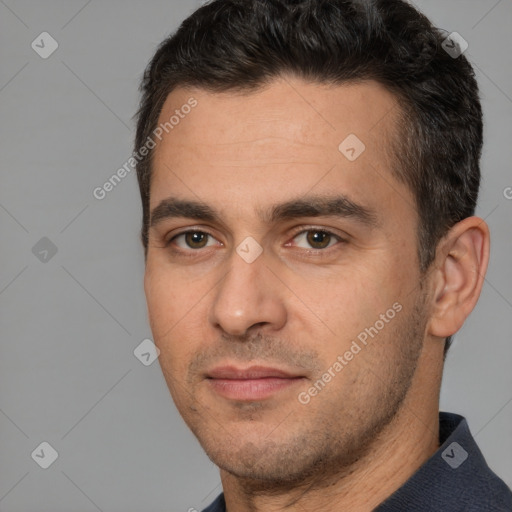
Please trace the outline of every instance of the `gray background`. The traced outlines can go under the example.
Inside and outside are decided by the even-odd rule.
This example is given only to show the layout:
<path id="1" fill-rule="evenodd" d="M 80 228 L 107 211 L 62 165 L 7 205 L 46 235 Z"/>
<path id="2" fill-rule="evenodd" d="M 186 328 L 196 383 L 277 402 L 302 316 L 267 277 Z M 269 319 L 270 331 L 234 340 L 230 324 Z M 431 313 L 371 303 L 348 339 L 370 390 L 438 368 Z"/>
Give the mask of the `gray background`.
<path id="1" fill-rule="evenodd" d="M 132 353 L 144 338 L 151 338 L 142 286 L 144 258 L 138 237 L 141 211 L 134 170 L 101 202 L 91 195 L 131 156 L 140 75 L 156 47 L 199 3 L 185 0 L 150 1 L 42 1 L 0 0 L 0 111 L 1 171 L 0 204 L 1 241 L 0 290 L 1 340 L 0 377 L 0 510 L 4 512 L 173 511 L 200 510 L 220 492 L 218 473 L 176 412 L 157 362 L 145 367 Z M 465 415 L 490 466 L 512 487 L 512 320 L 511 225 L 512 203 L 505 192 L 512 184 L 512 76 L 511 55 L 512 2 L 508 0 L 423 0 L 416 3 L 439 27 L 458 32 L 470 43 L 466 54 L 475 67 L 481 88 L 486 120 L 485 148 L 482 162 L 483 182 L 478 213 L 489 222 L 493 238 L 490 268 L 478 306 L 456 338 L 445 368 L 441 408 Z M 48 31 L 60 46 L 48 59 L 42 59 L 30 46 L 42 31 Z M 48 469 L 41 469 L 30 455 L 45 440 L 60 454 Z M 32 249 L 43 236 L 51 239 L 58 252 L 41 262 Z"/>

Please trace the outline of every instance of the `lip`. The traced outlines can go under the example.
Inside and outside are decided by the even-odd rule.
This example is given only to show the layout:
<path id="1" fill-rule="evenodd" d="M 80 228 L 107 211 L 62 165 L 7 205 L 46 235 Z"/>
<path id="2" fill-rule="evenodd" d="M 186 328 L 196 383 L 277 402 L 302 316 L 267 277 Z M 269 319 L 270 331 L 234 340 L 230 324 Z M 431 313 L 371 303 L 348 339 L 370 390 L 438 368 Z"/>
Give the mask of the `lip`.
<path id="1" fill-rule="evenodd" d="M 238 368 L 234 366 L 224 366 L 220 367 L 217 367 L 207 373 L 207 377 L 214 379 L 243 380 L 269 378 L 293 378 L 299 376 L 286 371 L 276 368 L 260 366 L 253 366 L 246 368 Z"/>
<path id="2" fill-rule="evenodd" d="M 246 368 L 239 368 L 232 366 L 224 366 L 215 368 L 207 373 L 206 379 L 213 391 L 227 399 L 241 401 L 252 401 L 263 400 L 272 396 L 302 381 L 304 377 L 281 369 L 261 366 L 253 366 Z"/>

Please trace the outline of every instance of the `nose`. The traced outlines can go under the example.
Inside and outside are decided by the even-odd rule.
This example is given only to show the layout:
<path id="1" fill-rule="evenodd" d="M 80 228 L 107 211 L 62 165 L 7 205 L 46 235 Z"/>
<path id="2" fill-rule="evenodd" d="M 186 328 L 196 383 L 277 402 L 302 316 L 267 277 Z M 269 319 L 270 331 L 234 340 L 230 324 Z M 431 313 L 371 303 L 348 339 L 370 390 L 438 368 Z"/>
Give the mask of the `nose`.
<path id="1" fill-rule="evenodd" d="M 251 262 L 245 260 L 235 250 L 229 260 L 227 272 L 215 289 L 215 294 L 209 316 L 209 320 L 214 327 L 234 336 L 244 336 L 252 330 L 264 328 L 269 331 L 280 330 L 286 322 L 287 315 L 284 300 L 284 292 L 282 283 L 267 266 L 264 252 L 255 260 Z"/>

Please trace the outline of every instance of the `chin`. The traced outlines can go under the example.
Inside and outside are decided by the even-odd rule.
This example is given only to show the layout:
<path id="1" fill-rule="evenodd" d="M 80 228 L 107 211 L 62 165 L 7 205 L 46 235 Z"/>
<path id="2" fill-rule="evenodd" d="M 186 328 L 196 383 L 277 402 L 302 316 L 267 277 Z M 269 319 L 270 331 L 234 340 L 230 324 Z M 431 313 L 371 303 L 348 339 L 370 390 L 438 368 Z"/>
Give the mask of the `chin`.
<path id="1" fill-rule="evenodd" d="M 222 470 L 240 479 L 245 480 L 253 486 L 265 488 L 276 487 L 297 486 L 325 470 L 333 461 L 329 453 L 312 443 L 310 436 L 295 436 L 291 434 L 285 438 L 276 438 L 270 439 L 268 433 L 260 436 L 250 435 L 244 438 L 238 431 L 232 438 L 227 436 L 223 439 L 201 439 L 201 445 L 212 462 Z"/>

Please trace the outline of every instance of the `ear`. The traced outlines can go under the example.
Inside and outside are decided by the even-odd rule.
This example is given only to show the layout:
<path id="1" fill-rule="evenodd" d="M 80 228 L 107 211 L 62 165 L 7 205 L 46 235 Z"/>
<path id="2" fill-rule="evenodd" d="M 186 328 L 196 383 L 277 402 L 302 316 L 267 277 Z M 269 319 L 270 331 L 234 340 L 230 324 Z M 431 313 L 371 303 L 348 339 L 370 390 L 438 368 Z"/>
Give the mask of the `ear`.
<path id="1" fill-rule="evenodd" d="M 476 217 L 469 217 L 454 225 L 439 244 L 436 257 L 433 287 L 434 293 L 428 331 L 431 335 L 444 338 L 453 335 L 459 330 L 474 307 L 479 298 L 488 264 L 490 248 L 490 235 L 488 226 L 483 219 Z"/>

